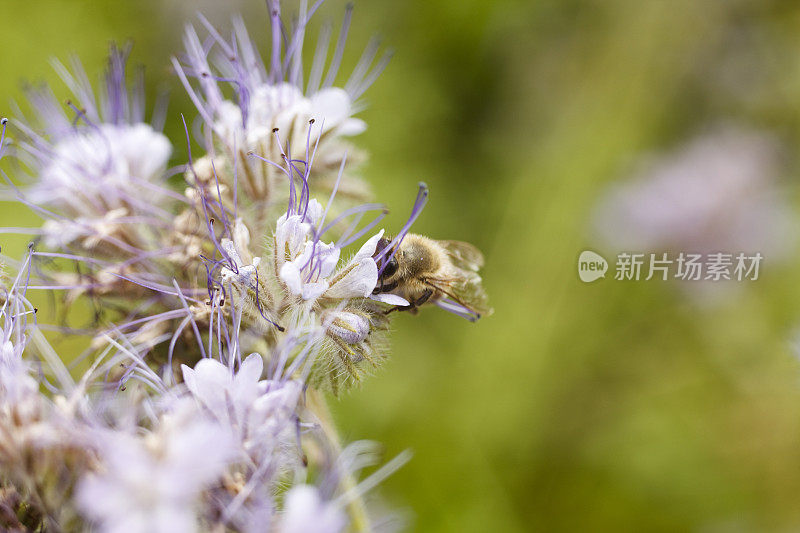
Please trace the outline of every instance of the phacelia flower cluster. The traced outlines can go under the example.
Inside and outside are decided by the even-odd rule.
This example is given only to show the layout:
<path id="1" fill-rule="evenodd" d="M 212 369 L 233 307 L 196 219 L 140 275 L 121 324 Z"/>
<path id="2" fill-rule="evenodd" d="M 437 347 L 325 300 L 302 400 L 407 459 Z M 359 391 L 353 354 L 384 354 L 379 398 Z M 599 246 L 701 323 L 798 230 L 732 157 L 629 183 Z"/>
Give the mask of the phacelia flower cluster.
<path id="1" fill-rule="evenodd" d="M 62 104 L 44 87 L 29 92 L 35 118 L 14 120 L 12 143 L 3 118 L 0 157 L 13 152 L 22 175 L 7 177 L 5 193 L 42 216 L 42 227 L 20 230 L 36 236 L 21 259 L 3 258 L 13 274 L 0 278 L 0 528 L 11 531 L 30 530 L 132 532 L 257 531 L 325 533 L 372 530 L 375 518 L 365 504 L 363 494 L 408 459 L 403 453 L 359 482 L 359 471 L 381 459 L 370 443 L 341 444 L 325 404 L 327 393 L 338 394 L 378 368 L 387 355 L 392 310 L 415 310 L 428 300 L 469 318 L 476 318 L 455 302 L 466 281 L 479 294 L 481 254 L 463 243 L 454 243 L 438 259 L 454 264 L 446 273 L 468 272 L 461 281 L 417 276 L 426 298 L 408 301 L 395 278 L 402 242 L 428 197 L 424 185 L 402 230 L 391 239 L 379 225 L 388 212 L 382 204 L 365 203 L 369 190 L 351 170 L 361 157 L 349 139 L 367 127 L 356 115 L 362 96 L 389 60 L 371 43 L 345 84 L 336 86 L 350 19 L 349 7 L 329 62 L 330 26 L 322 28 L 307 81 L 301 61 L 309 19 L 317 8 L 303 1 L 291 25 L 283 24 L 278 0 L 270 0 L 271 48 L 265 62 L 238 17 L 229 39 L 201 17 L 202 32 L 187 26 L 184 53 L 172 62 L 199 116 L 183 120 L 185 138 L 170 140 L 161 132 L 167 110 L 161 102 L 147 121 L 142 78 L 128 75 L 129 48 L 112 48 L 103 82 L 97 92 L 76 59 L 70 68 L 54 63 L 74 97 Z M 83 353 L 61 353 L 53 335 L 86 340 Z M 188 147 L 188 161 L 172 162 L 175 142 Z M 57 302 L 47 315 L 34 306 Z M 173 185 L 175 175 L 186 179 L 180 190 Z M 67 317 L 47 324 L 44 315 Z"/>

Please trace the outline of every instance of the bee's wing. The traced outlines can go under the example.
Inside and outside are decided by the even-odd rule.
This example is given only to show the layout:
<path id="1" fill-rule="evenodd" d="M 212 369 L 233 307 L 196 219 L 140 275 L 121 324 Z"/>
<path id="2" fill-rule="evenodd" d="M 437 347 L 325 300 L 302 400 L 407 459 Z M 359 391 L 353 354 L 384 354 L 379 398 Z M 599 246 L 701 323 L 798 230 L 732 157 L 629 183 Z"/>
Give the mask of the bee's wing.
<path id="1" fill-rule="evenodd" d="M 473 245 L 462 241 L 442 240 L 436 242 L 445 249 L 449 257 L 456 267 L 468 271 L 475 272 L 484 265 L 484 258 L 482 253 Z"/>
<path id="2" fill-rule="evenodd" d="M 476 273 L 469 271 L 461 271 L 459 278 L 426 278 L 425 283 L 442 293 L 460 305 L 480 316 L 485 316 L 490 315 L 493 311 L 488 304 L 488 297 L 481 283 L 481 278 Z"/>

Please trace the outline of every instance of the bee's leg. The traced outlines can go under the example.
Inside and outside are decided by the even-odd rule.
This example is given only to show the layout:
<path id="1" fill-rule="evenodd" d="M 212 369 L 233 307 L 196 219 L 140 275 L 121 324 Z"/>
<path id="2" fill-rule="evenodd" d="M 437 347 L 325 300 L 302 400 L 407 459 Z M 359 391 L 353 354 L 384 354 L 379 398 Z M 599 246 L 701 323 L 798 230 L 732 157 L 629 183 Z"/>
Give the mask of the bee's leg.
<path id="1" fill-rule="evenodd" d="M 395 306 L 388 310 L 383 314 L 387 315 L 394 311 L 409 311 L 413 314 L 416 314 L 417 308 L 426 302 L 432 296 L 433 292 L 431 289 L 427 289 L 421 296 L 406 306 Z"/>
<path id="2" fill-rule="evenodd" d="M 432 296 L 433 292 L 434 291 L 430 289 L 426 289 L 424 293 L 415 301 L 413 302 L 413 306 L 420 306 L 426 302 L 427 302 L 430 297 Z"/>

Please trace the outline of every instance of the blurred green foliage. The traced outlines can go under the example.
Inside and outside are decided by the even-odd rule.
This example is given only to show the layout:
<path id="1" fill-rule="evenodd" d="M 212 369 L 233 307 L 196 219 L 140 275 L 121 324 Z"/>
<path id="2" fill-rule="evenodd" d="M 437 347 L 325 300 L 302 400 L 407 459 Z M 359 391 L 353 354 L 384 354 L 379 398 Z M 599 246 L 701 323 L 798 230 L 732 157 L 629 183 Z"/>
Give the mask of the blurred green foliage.
<path id="1" fill-rule="evenodd" d="M 418 316 L 397 316 L 393 357 L 379 373 L 332 407 L 346 439 L 374 439 L 385 444 L 387 457 L 409 447 L 415 458 L 385 483 L 382 493 L 395 507 L 408 508 L 413 529 L 421 531 L 794 531 L 800 524 L 800 369 L 789 344 L 800 319 L 800 276 L 797 268 L 765 266 L 762 279 L 747 285 L 723 304 L 705 308 L 689 302 L 670 283 L 602 281 L 584 286 L 575 275 L 576 256 L 591 243 L 587 216 L 601 191 L 639 153 L 673 145 L 709 123 L 730 119 L 777 132 L 793 153 L 800 131 L 800 5 L 775 1 L 569 1 L 386 0 L 357 3 L 346 66 L 353 65 L 370 35 L 377 32 L 396 52 L 389 68 L 367 95 L 369 106 L 362 114 L 370 129 L 357 141 L 372 154 L 365 170 L 379 197 L 394 209 L 388 226 L 400 226 L 421 178 L 431 186 L 431 200 L 415 229 L 433 237 L 471 240 L 487 253 L 485 279 L 496 313 L 475 325 L 430 308 Z M 0 111 L 11 98 L 21 100 L 20 79 L 56 81 L 46 60 L 78 53 L 91 75 L 100 75 L 108 40 L 135 40 L 134 61 L 147 64 L 151 95 L 163 84 L 172 88 L 168 134 L 181 140 L 178 112 L 194 113 L 168 68 L 168 56 L 179 51 L 183 18 L 208 7 L 215 22 L 227 20 L 222 3 L 94 0 L 2 2 L 3 42 L 0 58 Z M 268 23 L 262 3 L 233 2 L 248 13 L 251 31 Z M 36 220 L 16 207 L 3 207 L 0 224 L 23 225 Z M 344 4 L 331 0 L 319 17 L 338 20 Z M 23 248 L 26 241 L 4 236 L 4 251 Z M 791 160 L 786 179 L 795 181 L 798 163 Z"/>

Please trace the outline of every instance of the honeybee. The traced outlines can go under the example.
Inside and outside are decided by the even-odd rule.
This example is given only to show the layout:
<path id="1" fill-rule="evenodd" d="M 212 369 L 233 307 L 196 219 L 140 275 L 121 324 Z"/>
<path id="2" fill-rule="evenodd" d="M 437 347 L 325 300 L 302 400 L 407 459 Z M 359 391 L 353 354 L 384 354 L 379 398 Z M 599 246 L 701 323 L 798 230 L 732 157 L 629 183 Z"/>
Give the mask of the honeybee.
<path id="1" fill-rule="evenodd" d="M 392 250 L 380 255 L 392 242 L 384 237 L 377 244 L 375 255 L 380 275 L 374 294 L 389 293 L 403 297 L 410 305 L 396 306 L 386 312 L 407 311 L 415 314 L 420 306 L 426 303 L 434 303 L 441 307 L 473 321 L 492 312 L 478 272 L 484 263 L 483 254 L 471 244 L 458 241 L 434 240 L 421 235 L 409 233 L 402 239 L 392 258 Z"/>

